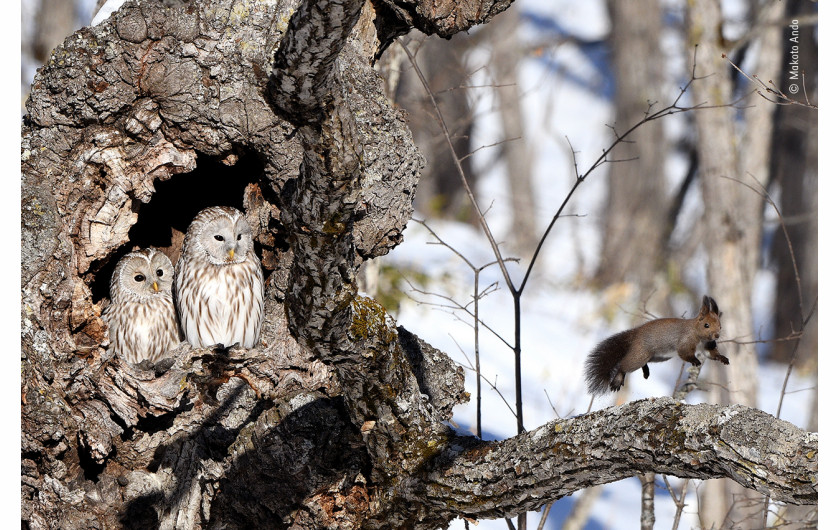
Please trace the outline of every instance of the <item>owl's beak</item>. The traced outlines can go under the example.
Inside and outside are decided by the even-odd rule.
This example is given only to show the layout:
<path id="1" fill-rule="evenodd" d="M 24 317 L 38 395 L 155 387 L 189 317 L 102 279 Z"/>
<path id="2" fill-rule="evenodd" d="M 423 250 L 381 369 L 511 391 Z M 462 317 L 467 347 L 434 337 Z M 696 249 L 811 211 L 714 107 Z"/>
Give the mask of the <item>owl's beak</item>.
<path id="1" fill-rule="evenodd" d="M 155 292 L 158 292 L 159 290 L 159 286 L 157 282 L 153 282 L 152 287 Z"/>
<path id="2" fill-rule="evenodd" d="M 233 248 L 228 251 L 229 259 L 232 260 L 234 259 L 235 248 L 234 250 Z"/>

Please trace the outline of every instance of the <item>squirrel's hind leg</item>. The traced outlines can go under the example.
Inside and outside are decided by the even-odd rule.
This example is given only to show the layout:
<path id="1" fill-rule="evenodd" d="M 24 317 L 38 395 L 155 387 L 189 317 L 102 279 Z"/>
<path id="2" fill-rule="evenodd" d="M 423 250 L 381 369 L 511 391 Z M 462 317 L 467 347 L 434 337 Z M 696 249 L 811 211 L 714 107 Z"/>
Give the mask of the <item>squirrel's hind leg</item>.
<path id="1" fill-rule="evenodd" d="M 649 368 L 647 364 L 644 364 L 642 367 L 643 377 L 646 379 L 648 379 L 650 374 Z"/>
<path id="2" fill-rule="evenodd" d="M 624 383 L 625 373 L 619 370 L 613 377 L 611 381 L 609 386 L 612 391 L 618 391 Z"/>

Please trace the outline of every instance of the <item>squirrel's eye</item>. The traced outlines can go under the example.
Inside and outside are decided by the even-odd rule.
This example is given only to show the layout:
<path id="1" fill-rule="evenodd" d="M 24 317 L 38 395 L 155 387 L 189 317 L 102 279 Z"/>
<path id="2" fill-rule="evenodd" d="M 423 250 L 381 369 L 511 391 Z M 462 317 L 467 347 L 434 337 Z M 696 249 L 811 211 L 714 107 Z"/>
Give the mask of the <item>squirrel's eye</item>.
<path id="1" fill-rule="evenodd" d="M 137 282 L 141 282 L 145 281 L 145 276 L 141 274 L 138 274 L 134 276 L 134 280 Z"/>
<path id="2" fill-rule="evenodd" d="M 158 269 L 156 270 L 156 274 L 158 277 L 162 277 L 164 273 L 162 269 Z"/>
<path id="3" fill-rule="evenodd" d="M 214 235 L 214 239 L 217 241 L 222 241 L 224 240 L 223 236 L 216 234 L 218 235 Z"/>
<path id="4" fill-rule="evenodd" d="M 709 323 L 705 323 L 704 326 L 705 328 L 709 328 L 710 326 L 710 324 Z"/>

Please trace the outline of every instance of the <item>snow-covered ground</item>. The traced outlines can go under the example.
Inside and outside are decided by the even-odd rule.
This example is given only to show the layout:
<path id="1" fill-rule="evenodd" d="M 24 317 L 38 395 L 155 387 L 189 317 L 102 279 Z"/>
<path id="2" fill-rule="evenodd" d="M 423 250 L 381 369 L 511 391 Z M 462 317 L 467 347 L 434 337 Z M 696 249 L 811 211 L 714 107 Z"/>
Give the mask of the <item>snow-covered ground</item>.
<path id="1" fill-rule="evenodd" d="M 599 217 L 606 190 L 605 168 L 595 171 L 577 192 L 565 213 L 581 215 L 561 218 L 547 242 L 522 300 L 523 392 L 525 427 L 531 429 L 553 419 L 585 413 L 591 402 L 583 381 L 583 361 L 594 345 L 608 335 L 631 326 L 637 307 L 624 307 L 602 292 L 592 290 L 579 280 L 595 268 L 600 247 Z M 583 53 L 571 46 L 561 47 L 553 56 L 525 59 L 519 69 L 526 138 L 533 150 L 538 226 L 546 227 L 573 183 L 574 173 L 569 144 L 574 147 L 579 167 L 587 168 L 609 144 L 613 133 L 606 125 L 614 121 L 609 93 L 611 80 L 603 77 L 604 67 L 596 52 Z M 405 242 L 381 260 L 385 266 L 419 271 L 432 280 L 422 287 L 403 285 L 410 298 L 402 301 L 395 315 L 397 321 L 465 366 L 467 391 L 476 396 L 472 318 L 440 297 L 449 297 L 466 306 L 471 301 L 474 271 L 418 223 L 410 223 L 405 233 Z M 482 328 L 479 339 L 481 372 L 496 388 L 482 382 L 482 429 L 484 439 L 500 439 L 515 435 L 513 357 L 511 349 L 491 331 Z M 525 0 L 517 3 L 525 21 L 519 33 L 522 40 L 539 40 L 541 30 L 567 31 L 587 40 L 601 39 L 610 29 L 603 3 Z M 633 528 L 639 525 L 641 485 L 635 478 L 604 485 L 586 528 Z M 493 162 L 493 147 L 476 152 L 474 164 L 483 171 L 478 191 L 480 206 L 488 209 L 487 219 L 497 239 L 503 242 L 510 227 L 509 193 L 503 166 Z M 513 304 L 497 266 L 490 266 L 480 274 L 481 290 L 497 284 L 498 288 L 479 301 L 479 314 L 486 325 L 508 342 L 513 343 Z M 461 223 L 429 220 L 429 227 L 477 267 L 495 261 L 491 249 L 482 231 Z M 629 374 L 630 400 L 671 394 L 681 366 L 674 360 L 652 366 L 650 379 L 643 380 L 640 373 Z M 473 149 L 503 140 L 499 117 L 494 112 L 493 88 L 471 91 L 478 119 L 472 137 Z M 801 427 L 807 424 L 816 381 L 792 375 L 786 396 L 780 417 Z M 760 409 L 775 415 L 786 367 L 764 364 L 760 366 Z M 676 510 L 661 478 L 657 476 L 656 527 L 670 527 Z M 772 307 L 775 277 L 768 271 L 761 271 L 754 286 L 757 307 Z M 454 421 L 460 429 L 476 432 L 476 407 L 472 403 L 455 408 Z M 682 514 L 680 529 L 698 527 L 696 497 L 692 497 L 699 482 L 689 484 L 689 503 Z M 577 495 L 555 502 L 546 528 L 560 528 Z M 675 154 L 666 165 L 674 183 L 684 172 L 685 161 Z M 697 191 L 689 194 L 685 218 L 698 215 L 702 205 Z M 773 327 L 770 310 L 757 313 L 755 329 Z M 667 134 L 676 135 L 684 125 L 679 116 L 666 119 Z M 509 266 L 516 286 L 522 278 L 527 261 Z M 478 529 L 507 529 L 505 521 L 481 521 Z M 488 60 L 489 52 L 478 50 L 471 59 L 477 67 Z M 702 290 L 705 272 L 699 262 L 692 276 Z M 613 404 L 614 395 L 595 399 L 593 410 Z M 696 312 L 700 301 L 685 299 L 685 315 Z M 529 528 L 536 528 L 540 513 L 529 514 Z M 688 402 L 703 402 L 706 396 L 696 390 Z M 463 521 L 454 521 L 450 529 L 464 529 Z M 678 489 L 682 482 L 670 477 L 670 485 Z M 493 84 L 477 78 L 472 85 Z M 675 79 L 672 94 L 678 94 Z M 614 312 L 609 322 L 603 316 Z"/>

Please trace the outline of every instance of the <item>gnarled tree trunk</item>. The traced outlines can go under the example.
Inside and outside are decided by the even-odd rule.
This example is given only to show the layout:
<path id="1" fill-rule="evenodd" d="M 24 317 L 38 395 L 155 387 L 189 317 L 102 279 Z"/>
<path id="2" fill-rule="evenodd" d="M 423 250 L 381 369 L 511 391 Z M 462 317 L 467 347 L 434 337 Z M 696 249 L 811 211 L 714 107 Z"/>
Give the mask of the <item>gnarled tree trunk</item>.
<path id="1" fill-rule="evenodd" d="M 509 3 L 472 1 L 463 3 L 257 0 L 158 2 L 133 0 L 100 25 L 82 29 L 59 46 L 35 79 L 22 132 L 22 519 L 29 528 L 155 527 L 436 528 L 459 516 L 475 518 L 510 516 L 586 487 L 649 471 L 701 478 L 726 476 L 784 502 L 817 502 L 817 436 L 755 410 L 737 406 L 684 405 L 669 399 L 642 401 L 552 423 L 500 443 L 456 435 L 446 424 L 454 405 L 465 400 L 462 372 L 443 354 L 391 321 L 377 302 L 356 295 L 355 274 L 361 262 L 396 247 L 409 215 L 421 161 L 400 112 L 392 106 L 371 66 L 378 51 L 410 27 L 447 36 L 489 20 Z M 242 207 L 252 225 L 266 277 L 266 316 L 258 348 L 215 351 L 182 344 L 158 365 L 128 365 L 110 353 L 101 314 L 115 261 L 133 246 L 157 245 L 176 257 L 185 227 L 196 212 L 214 203 Z"/>

